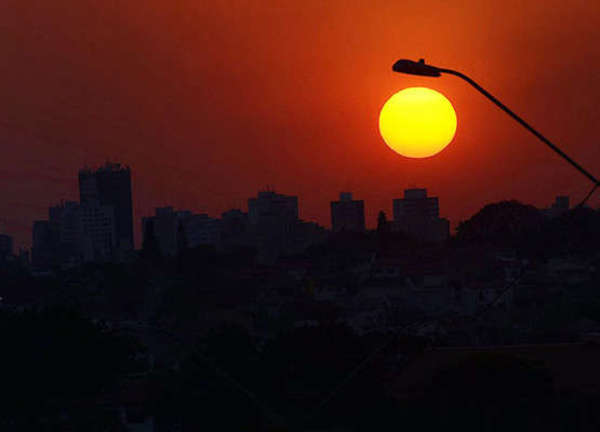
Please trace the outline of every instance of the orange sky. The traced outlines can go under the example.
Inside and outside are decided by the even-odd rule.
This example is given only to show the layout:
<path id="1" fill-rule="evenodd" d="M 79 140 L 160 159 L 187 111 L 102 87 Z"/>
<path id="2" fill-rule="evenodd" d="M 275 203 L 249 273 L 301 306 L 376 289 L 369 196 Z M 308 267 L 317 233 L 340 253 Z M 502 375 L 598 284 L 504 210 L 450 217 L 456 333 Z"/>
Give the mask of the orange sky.
<path id="1" fill-rule="evenodd" d="M 48 204 L 77 197 L 76 170 L 85 163 L 97 164 L 109 158 L 130 164 L 134 171 L 134 197 L 136 223 L 156 206 L 169 204 L 215 215 L 231 207 L 245 207 L 245 199 L 267 184 L 281 192 L 299 194 L 301 217 L 329 225 L 329 201 L 345 189 L 366 201 L 367 221 L 373 226 L 378 209 L 391 210 L 391 201 L 410 185 L 424 187 L 440 197 L 441 213 L 455 222 L 470 215 L 489 202 L 512 197 L 541 206 L 549 204 L 558 193 L 581 199 L 588 190 L 589 182 L 467 85 L 453 77 L 430 79 L 393 74 L 390 67 L 397 58 L 424 58 L 433 64 L 458 69 L 472 76 L 594 173 L 600 176 L 600 119 L 597 101 L 600 90 L 600 3 L 589 1 L 330 1 L 241 1 L 154 0 L 120 2 L 104 0 L 4 0 L 0 5 L 0 150 L 0 218 L 22 246 L 29 243 L 31 221 L 45 217 Z M 388 149 L 377 133 L 378 110 L 392 93 L 410 85 L 425 85 L 443 92 L 454 104 L 459 121 L 455 141 L 436 157 L 424 160 L 405 159 Z"/>

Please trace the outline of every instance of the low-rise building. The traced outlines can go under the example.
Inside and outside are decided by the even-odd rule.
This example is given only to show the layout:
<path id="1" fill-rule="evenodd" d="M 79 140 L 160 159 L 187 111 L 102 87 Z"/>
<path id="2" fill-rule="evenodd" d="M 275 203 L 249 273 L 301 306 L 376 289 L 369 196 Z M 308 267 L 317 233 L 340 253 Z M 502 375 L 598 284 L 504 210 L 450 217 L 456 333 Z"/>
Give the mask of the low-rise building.
<path id="1" fill-rule="evenodd" d="M 220 235 L 220 223 L 219 219 L 212 218 L 205 214 L 194 214 L 193 212 L 186 210 L 177 211 L 170 207 L 155 208 L 155 215 L 142 218 L 142 230 L 145 243 L 147 235 L 152 235 L 157 240 L 160 252 L 164 256 L 176 256 L 180 247 L 195 248 L 204 245 L 211 245 L 215 246 L 219 243 Z"/>

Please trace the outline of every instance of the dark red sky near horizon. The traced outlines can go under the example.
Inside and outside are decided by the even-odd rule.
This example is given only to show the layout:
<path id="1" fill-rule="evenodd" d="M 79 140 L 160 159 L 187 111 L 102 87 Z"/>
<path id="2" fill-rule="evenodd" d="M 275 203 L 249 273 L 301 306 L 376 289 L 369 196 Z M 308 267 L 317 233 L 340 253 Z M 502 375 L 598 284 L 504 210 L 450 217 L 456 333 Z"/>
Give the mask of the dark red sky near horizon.
<path id="1" fill-rule="evenodd" d="M 313 1 L 293 2 L 236 0 L 204 2 L 185 0 L 110 1 L 106 0 L 6 0 L 0 4 L 0 149 L 0 221 L 21 247 L 30 245 L 32 220 L 47 218 L 47 207 L 64 199 L 77 199 L 77 170 L 84 165 L 98 165 L 109 159 L 129 164 L 133 170 L 135 219 L 139 245 L 139 219 L 163 204 L 217 215 L 231 207 L 246 208 L 246 199 L 268 184 L 279 192 L 300 195 L 300 217 L 329 225 L 329 203 L 344 189 L 365 200 L 368 224 L 373 226 L 380 208 L 391 214 L 391 200 L 409 186 L 425 187 L 440 198 L 441 213 L 456 223 L 490 202 L 511 198 L 546 207 L 559 194 L 569 194 L 573 201 L 583 198 L 591 186 L 587 180 L 467 85 L 454 77 L 431 79 L 392 74 L 391 66 L 397 58 L 424 58 L 433 64 L 458 69 L 474 78 L 558 144 L 593 173 L 600 176 L 600 111 L 597 100 L 600 93 L 600 3 L 585 1 L 353 1 Z M 380 137 L 377 126 L 379 110 L 389 96 L 403 88 L 418 85 L 431 87 L 447 95 L 457 111 L 458 129 L 454 142 L 438 155 L 424 160 L 406 159 L 389 150 Z"/>

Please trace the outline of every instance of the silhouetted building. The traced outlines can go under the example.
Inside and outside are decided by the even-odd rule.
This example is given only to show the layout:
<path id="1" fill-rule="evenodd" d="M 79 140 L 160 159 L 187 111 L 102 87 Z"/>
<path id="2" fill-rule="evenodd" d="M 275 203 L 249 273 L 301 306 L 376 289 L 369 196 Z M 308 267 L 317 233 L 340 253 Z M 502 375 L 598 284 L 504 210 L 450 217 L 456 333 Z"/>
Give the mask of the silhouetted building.
<path id="1" fill-rule="evenodd" d="M 7 258 L 13 254 L 13 239 L 11 236 L 4 234 L 0 234 L 0 261 L 1 261 Z"/>
<path id="2" fill-rule="evenodd" d="M 342 192 L 340 195 L 340 201 L 331 201 L 331 217 L 332 229 L 334 232 L 345 231 L 352 231 L 361 232 L 365 231 L 364 201 L 352 199 L 352 194 L 348 192 Z"/>
<path id="3" fill-rule="evenodd" d="M 570 207 L 569 196 L 557 196 L 554 203 L 548 208 L 541 210 L 545 217 L 553 218 L 561 216 L 564 213 L 568 211 Z"/>
<path id="4" fill-rule="evenodd" d="M 244 236 L 248 231 L 248 214 L 238 209 L 231 209 L 221 214 L 221 235 L 222 239 L 235 239 Z"/>
<path id="5" fill-rule="evenodd" d="M 61 263 L 69 261 L 73 262 L 77 262 L 81 261 L 82 232 L 81 223 L 80 207 L 77 202 L 67 201 L 49 208 L 49 223 L 54 235 L 54 239 L 56 243 L 52 247 L 56 254 L 56 260 Z"/>
<path id="6" fill-rule="evenodd" d="M 131 169 L 120 164 L 107 162 L 105 165 L 94 171 L 86 168 L 79 171 L 79 188 L 81 205 L 86 205 L 97 202 L 101 206 L 112 206 L 114 210 L 114 217 L 116 241 L 117 248 L 124 250 L 132 249 L 134 245 L 131 176 Z"/>
<path id="7" fill-rule="evenodd" d="M 116 226 L 116 222 L 114 214 L 114 207 L 110 205 L 101 205 L 96 201 L 88 201 L 85 205 L 81 205 L 79 209 L 80 239 L 80 249 L 82 258 L 84 262 L 97 261 L 108 261 L 115 260 L 117 251 Z"/>
<path id="8" fill-rule="evenodd" d="M 219 248 L 222 250 L 228 250 L 235 249 L 239 247 L 250 247 L 255 245 L 254 238 L 249 229 L 249 220 L 248 213 L 243 212 L 239 209 L 231 209 L 221 214 L 220 227 Z"/>
<path id="9" fill-rule="evenodd" d="M 219 219 L 209 217 L 208 214 L 201 213 L 203 214 L 192 214 L 188 217 L 186 219 L 184 223 L 186 238 L 188 247 L 197 247 L 203 245 L 217 245 L 220 238 L 220 229 L 221 223 Z"/>
<path id="10" fill-rule="evenodd" d="M 396 199 L 393 200 L 393 218 L 395 221 L 404 218 L 417 218 L 434 219 L 439 217 L 439 205 L 437 197 L 427 197 L 427 189 L 406 189 L 404 192 L 404 198 Z"/>
<path id="11" fill-rule="evenodd" d="M 156 208 L 154 216 L 142 218 L 142 231 L 144 235 L 144 242 L 148 235 L 152 234 L 158 243 L 159 249 L 162 256 L 175 256 L 182 244 L 189 248 L 194 248 L 203 245 L 215 245 L 218 243 L 220 234 L 220 221 L 214 218 L 210 218 L 207 214 L 195 214 L 190 211 L 176 211 L 171 207 L 164 207 L 160 208 Z M 148 224 L 152 221 L 151 225 Z"/>
<path id="12" fill-rule="evenodd" d="M 404 198 L 393 200 L 393 213 L 394 219 L 392 225 L 392 230 L 402 232 L 416 239 L 421 241 L 437 243 L 445 241 L 449 236 L 449 220 L 439 217 L 439 203 L 437 197 L 428 197 L 426 189 L 408 189 L 404 191 Z"/>
<path id="13" fill-rule="evenodd" d="M 73 266 L 86 262 L 104 262 L 116 260 L 116 234 L 114 216 L 114 207 L 100 205 L 97 200 L 89 199 L 84 206 L 70 200 L 49 208 L 49 217 L 47 221 L 35 221 L 33 229 L 32 264 L 38 268 L 48 268 L 56 266 Z"/>
<path id="14" fill-rule="evenodd" d="M 291 240 L 289 248 L 286 252 L 291 253 L 301 252 L 305 250 L 310 246 L 314 244 L 323 242 L 327 239 L 328 232 L 324 227 L 314 222 L 311 222 L 299 220 L 295 225 L 293 230 L 291 233 Z"/>
<path id="15" fill-rule="evenodd" d="M 267 190 L 259 192 L 256 198 L 248 198 L 249 222 L 254 225 L 258 224 L 266 220 L 275 219 L 288 222 L 295 222 L 298 218 L 298 196 L 288 196 Z"/>
<path id="16" fill-rule="evenodd" d="M 58 243 L 58 238 L 59 234 L 56 229 L 53 228 L 48 220 L 34 221 L 32 236 L 32 249 L 31 256 L 32 266 L 39 269 L 47 269 L 57 263 L 57 257 L 56 250 Z"/>
<path id="17" fill-rule="evenodd" d="M 294 231 L 298 222 L 298 198 L 294 196 L 287 196 L 271 191 L 260 191 L 257 197 L 248 199 L 249 219 L 249 224 L 259 255 L 259 259 L 265 262 L 272 262 L 283 253 L 292 249 L 294 244 Z"/>
<path id="18" fill-rule="evenodd" d="M 56 243 L 52 248 L 57 255 L 56 259 L 63 265 L 76 265 L 82 262 L 104 262 L 114 260 L 116 249 L 116 231 L 114 215 L 114 207 L 110 205 L 102 205 L 95 199 L 89 198 L 84 205 L 70 201 L 64 202 L 49 209 L 49 226 L 54 235 Z"/>
<path id="19" fill-rule="evenodd" d="M 154 216 L 142 218 L 142 231 L 144 234 L 144 244 L 147 240 L 147 236 L 152 234 L 157 241 L 160 254 L 164 256 L 174 256 L 177 252 L 177 242 L 178 212 L 174 211 L 173 207 L 163 207 L 161 208 L 156 208 Z M 152 224 L 148 223 L 152 220 Z"/>

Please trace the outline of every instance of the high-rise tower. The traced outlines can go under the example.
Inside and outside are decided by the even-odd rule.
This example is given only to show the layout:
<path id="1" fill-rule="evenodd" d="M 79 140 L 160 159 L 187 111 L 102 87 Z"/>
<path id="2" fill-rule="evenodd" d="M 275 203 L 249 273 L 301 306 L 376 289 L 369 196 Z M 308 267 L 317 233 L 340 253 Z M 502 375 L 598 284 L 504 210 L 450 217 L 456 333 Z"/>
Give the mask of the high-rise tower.
<path id="1" fill-rule="evenodd" d="M 79 171 L 79 182 L 80 202 L 82 206 L 113 206 L 116 241 L 116 246 L 121 249 L 130 249 L 134 247 L 133 230 L 133 215 L 132 202 L 131 169 L 118 163 L 107 163 L 96 170 L 85 168 Z"/>

